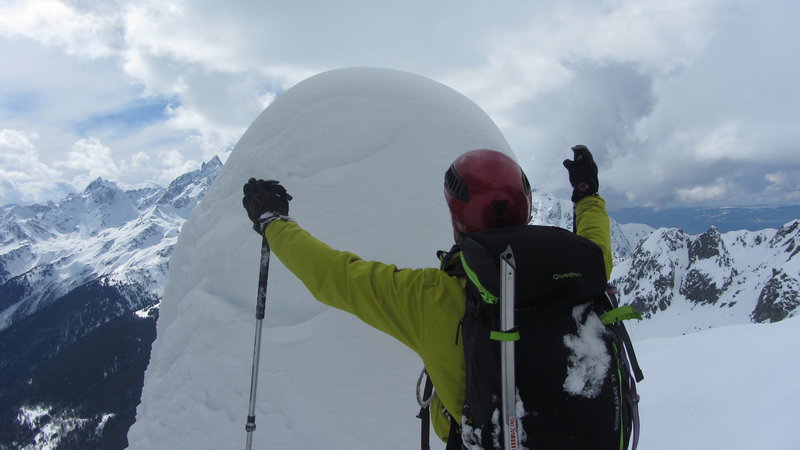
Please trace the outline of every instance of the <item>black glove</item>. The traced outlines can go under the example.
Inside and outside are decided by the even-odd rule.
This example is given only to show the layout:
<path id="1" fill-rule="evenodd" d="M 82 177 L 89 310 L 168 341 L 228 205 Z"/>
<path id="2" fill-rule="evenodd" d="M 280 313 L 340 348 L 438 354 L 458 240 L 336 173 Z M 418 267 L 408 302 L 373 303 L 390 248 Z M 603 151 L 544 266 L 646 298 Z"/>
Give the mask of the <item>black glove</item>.
<path id="1" fill-rule="evenodd" d="M 268 223 L 277 218 L 288 217 L 289 207 L 289 201 L 293 198 L 286 191 L 286 189 L 275 180 L 265 180 L 250 178 L 243 188 L 244 196 L 242 200 L 242 204 L 247 212 L 249 218 L 254 224 L 253 229 L 262 236 L 263 230 Z M 264 217 L 265 213 L 272 213 Z"/>
<path id="2" fill-rule="evenodd" d="M 574 160 L 565 159 L 562 163 L 569 172 L 569 179 L 573 189 L 571 200 L 577 202 L 585 197 L 597 194 L 599 188 L 598 173 L 598 169 L 591 154 L 586 146 L 582 145 L 577 145 L 572 148 L 574 155 Z"/>

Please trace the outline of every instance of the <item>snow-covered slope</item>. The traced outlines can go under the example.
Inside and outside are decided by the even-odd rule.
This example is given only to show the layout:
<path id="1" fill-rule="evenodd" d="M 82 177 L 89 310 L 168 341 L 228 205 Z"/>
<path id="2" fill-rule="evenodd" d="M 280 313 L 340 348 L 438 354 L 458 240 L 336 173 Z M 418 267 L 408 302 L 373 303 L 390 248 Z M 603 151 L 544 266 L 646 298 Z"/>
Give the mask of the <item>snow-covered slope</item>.
<path id="1" fill-rule="evenodd" d="M 4 294 L 0 304 L 0 330 L 48 305 L 65 294 L 90 280 L 101 278 L 108 284 L 138 288 L 149 298 L 157 297 L 166 281 L 167 261 L 183 223 L 213 181 L 222 164 L 216 157 L 200 169 L 177 178 L 166 188 L 149 188 L 125 192 L 113 183 L 100 179 L 94 180 L 81 194 L 71 194 L 60 202 L 28 206 L 9 205 L 0 209 L 0 288 Z"/>
<path id="2" fill-rule="evenodd" d="M 798 448 L 800 437 L 797 426 L 797 405 L 800 400 L 800 386 L 797 382 L 800 360 L 797 344 L 800 340 L 800 317 L 792 317 L 777 323 L 726 326 L 671 338 L 641 340 L 636 342 L 636 350 L 646 378 L 639 386 L 642 432 L 639 450 L 706 450 L 710 449 L 743 450 L 763 449 L 790 450 Z"/>

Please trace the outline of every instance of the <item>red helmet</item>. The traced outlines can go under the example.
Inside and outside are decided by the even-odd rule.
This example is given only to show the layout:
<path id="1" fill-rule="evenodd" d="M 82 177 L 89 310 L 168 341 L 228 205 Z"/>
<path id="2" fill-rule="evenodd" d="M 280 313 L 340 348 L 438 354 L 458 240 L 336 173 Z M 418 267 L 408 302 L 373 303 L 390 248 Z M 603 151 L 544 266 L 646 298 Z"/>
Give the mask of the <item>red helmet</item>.
<path id="1" fill-rule="evenodd" d="M 458 157 L 446 172 L 444 185 L 445 196 L 451 215 L 453 227 L 456 234 L 466 234 L 492 228 L 527 224 L 531 219 L 531 189 L 529 181 L 520 167 L 515 161 L 505 154 L 496 150 L 472 150 Z"/>

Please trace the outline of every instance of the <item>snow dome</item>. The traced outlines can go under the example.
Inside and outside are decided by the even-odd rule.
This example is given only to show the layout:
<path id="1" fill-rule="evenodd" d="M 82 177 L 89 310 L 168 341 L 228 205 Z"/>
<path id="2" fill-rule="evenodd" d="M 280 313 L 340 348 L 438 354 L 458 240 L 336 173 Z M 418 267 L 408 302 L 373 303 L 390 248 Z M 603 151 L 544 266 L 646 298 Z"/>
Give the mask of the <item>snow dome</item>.
<path id="1" fill-rule="evenodd" d="M 156 449 L 238 448 L 244 445 L 250 385 L 260 240 L 241 206 L 242 185 L 251 177 L 280 180 L 293 197 L 290 215 L 311 233 L 333 247 L 403 267 L 436 267 L 435 250 L 450 248 L 453 235 L 443 194 L 443 173 L 457 156 L 470 149 L 489 148 L 512 154 L 507 143 L 494 123 L 477 105 L 454 90 L 426 78 L 390 69 L 352 68 L 326 72 L 303 81 L 275 100 L 251 125 L 232 152 L 215 183 L 184 226 L 170 261 L 170 271 L 137 418 L 128 435 L 131 448 Z M 317 303 L 275 257 L 270 268 L 264 336 L 262 342 L 254 448 L 296 449 L 327 448 L 408 448 L 417 443 L 419 428 L 414 387 L 422 363 L 413 352 L 345 313 Z"/>

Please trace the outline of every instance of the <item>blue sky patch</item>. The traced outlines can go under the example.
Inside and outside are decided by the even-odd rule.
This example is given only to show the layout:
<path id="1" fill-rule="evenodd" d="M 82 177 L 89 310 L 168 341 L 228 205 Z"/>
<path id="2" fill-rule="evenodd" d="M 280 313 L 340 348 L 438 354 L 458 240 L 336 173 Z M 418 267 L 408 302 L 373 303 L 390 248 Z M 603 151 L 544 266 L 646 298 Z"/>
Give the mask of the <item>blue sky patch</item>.
<path id="1" fill-rule="evenodd" d="M 179 107 L 179 101 L 175 98 L 168 98 L 159 96 L 140 99 L 126 105 L 122 108 L 94 115 L 76 124 L 76 131 L 83 136 L 89 135 L 98 130 L 111 131 L 115 134 L 137 131 L 150 124 L 168 119 L 167 107 Z"/>
<path id="2" fill-rule="evenodd" d="M 5 92 L 0 95 L 0 109 L 16 115 L 21 115 L 33 113 L 40 108 L 42 103 L 41 99 L 42 97 L 33 91 L 20 91 L 16 92 Z"/>

